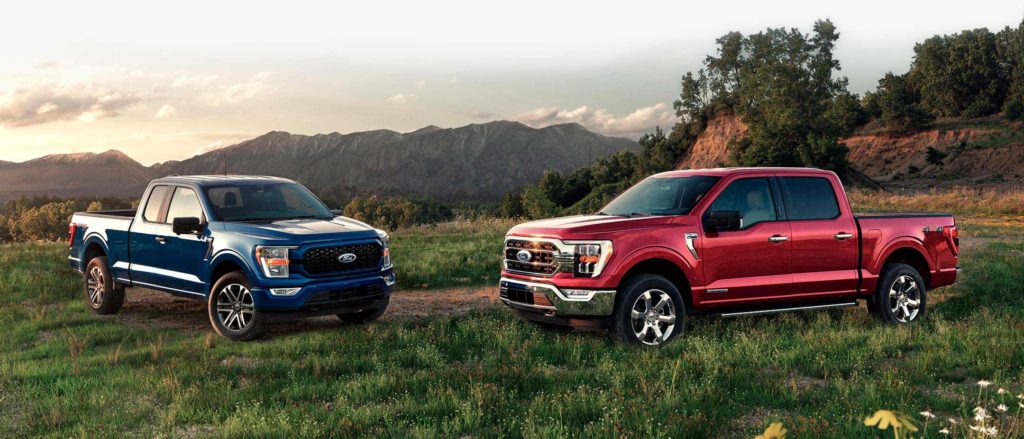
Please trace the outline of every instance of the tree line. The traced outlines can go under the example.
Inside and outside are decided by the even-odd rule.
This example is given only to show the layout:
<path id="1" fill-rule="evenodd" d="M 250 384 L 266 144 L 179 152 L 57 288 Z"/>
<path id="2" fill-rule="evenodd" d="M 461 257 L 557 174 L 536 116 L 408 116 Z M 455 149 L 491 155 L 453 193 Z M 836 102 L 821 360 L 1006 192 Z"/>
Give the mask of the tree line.
<path id="1" fill-rule="evenodd" d="M 748 126 L 747 134 L 729 145 L 729 164 L 740 166 L 807 166 L 832 170 L 845 179 L 851 177 L 848 149 L 840 140 L 867 126 L 895 133 L 906 133 L 921 129 L 939 117 L 974 118 L 999 114 L 1010 122 L 1024 119 L 1024 23 L 995 32 L 983 28 L 929 38 L 914 46 L 914 59 L 908 72 L 902 74 L 886 73 L 874 90 L 860 96 L 848 90 L 848 80 L 837 73 L 842 69 L 833 52 L 840 33 L 829 19 L 815 22 L 811 33 L 805 34 L 796 29 L 772 28 L 750 35 L 732 31 L 716 40 L 716 54 L 707 56 L 700 70 L 682 75 L 680 97 L 673 103 L 679 120 L 667 134 L 659 128 L 639 138 L 641 152 L 623 152 L 597 160 L 593 165 L 565 175 L 547 171 L 537 183 L 505 195 L 497 211 L 502 216 L 539 218 L 596 211 L 618 193 L 650 174 L 673 169 L 713 118 L 727 113 L 738 117 Z"/>

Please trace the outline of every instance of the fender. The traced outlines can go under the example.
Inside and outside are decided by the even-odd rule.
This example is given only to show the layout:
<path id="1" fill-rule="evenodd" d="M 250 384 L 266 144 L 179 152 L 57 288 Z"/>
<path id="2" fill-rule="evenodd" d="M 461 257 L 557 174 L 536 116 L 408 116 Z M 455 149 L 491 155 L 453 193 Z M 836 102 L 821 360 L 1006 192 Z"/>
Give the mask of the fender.
<path id="1" fill-rule="evenodd" d="M 614 270 L 617 276 L 616 283 L 621 283 L 622 277 L 637 265 L 645 261 L 653 259 L 662 259 L 670 262 L 682 271 L 689 286 L 695 286 L 698 280 L 692 267 L 682 254 L 669 247 L 661 246 L 649 246 L 635 250 L 620 261 L 620 262 Z"/>
<path id="2" fill-rule="evenodd" d="M 207 289 L 212 287 L 214 280 L 210 278 L 216 266 L 221 262 L 230 261 L 240 266 L 249 279 L 253 279 L 254 275 L 253 268 L 250 263 L 235 250 L 227 249 L 223 249 L 215 253 L 207 267 L 207 272 L 205 278 Z M 206 291 L 207 295 L 210 292 Z"/>
<path id="3" fill-rule="evenodd" d="M 99 244 L 105 254 L 109 257 L 110 253 L 106 240 L 106 236 L 100 232 L 96 231 L 88 231 L 82 242 L 81 251 L 78 256 L 81 261 L 80 263 L 85 264 L 84 258 L 88 247 L 94 243 Z"/>
<path id="4" fill-rule="evenodd" d="M 880 275 L 881 270 L 884 263 L 894 252 L 906 248 L 913 249 L 922 255 L 928 267 L 929 272 L 935 271 L 935 262 L 930 254 L 925 248 L 922 241 L 914 237 L 904 235 L 891 240 L 884 245 L 879 247 L 883 250 L 876 252 L 877 257 L 873 258 L 875 266 L 871 267 L 868 272 L 876 276 Z"/>

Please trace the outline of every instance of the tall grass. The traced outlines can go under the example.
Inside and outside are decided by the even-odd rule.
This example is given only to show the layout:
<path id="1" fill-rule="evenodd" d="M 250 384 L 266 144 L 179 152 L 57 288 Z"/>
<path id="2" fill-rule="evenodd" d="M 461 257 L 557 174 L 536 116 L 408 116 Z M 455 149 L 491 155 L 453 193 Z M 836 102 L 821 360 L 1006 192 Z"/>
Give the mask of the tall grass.
<path id="1" fill-rule="evenodd" d="M 852 205 L 855 211 L 870 212 L 945 212 L 963 216 L 1024 215 L 1024 189 L 978 189 L 962 187 L 944 189 L 899 193 L 859 189 L 849 189 L 848 194 Z"/>

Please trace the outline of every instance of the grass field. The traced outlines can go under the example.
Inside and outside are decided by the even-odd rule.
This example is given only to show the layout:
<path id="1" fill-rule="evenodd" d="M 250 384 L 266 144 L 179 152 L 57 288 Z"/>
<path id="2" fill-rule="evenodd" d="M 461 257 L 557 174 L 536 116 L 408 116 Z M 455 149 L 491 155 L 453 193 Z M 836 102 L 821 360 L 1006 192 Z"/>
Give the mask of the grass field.
<path id="1" fill-rule="evenodd" d="M 862 309 L 734 319 L 690 318 L 683 337 L 659 350 L 627 347 L 599 334 L 545 329 L 518 320 L 503 309 L 484 309 L 464 316 L 390 321 L 317 330 L 276 333 L 266 340 L 246 344 L 226 342 L 203 331 L 187 331 L 120 315 L 101 317 L 89 313 L 79 296 L 80 278 L 65 267 L 65 247 L 59 244 L 0 245 L 0 329 L 0 436 L 169 437 L 222 436 L 589 437 L 752 437 L 772 422 L 782 422 L 791 437 L 892 437 L 892 432 L 864 426 L 864 418 L 879 409 L 895 410 L 911 417 L 921 430 L 914 436 L 940 437 L 939 429 L 951 427 L 956 437 L 971 434 L 975 405 L 984 405 L 1000 436 L 1024 436 L 1024 420 L 1016 398 L 1024 389 L 1024 241 L 1011 218 L 965 220 L 964 272 L 958 285 L 932 292 L 929 320 L 911 327 L 882 327 Z M 395 259 L 410 266 L 400 273 L 408 286 L 492 285 L 495 279 L 484 259 L 495 256 L 508 223 L 491 222 L 397 231 L 393 234 Z M 454 272 L 445 261 L 469 261 L 476 269 Z M 918 413 L 927 410 L 938 416 L 928 421 Z M 987 389 L 977 386 L 979 379 L 995 383 Z M 468 280 L 445 281 L 453 272 Z M 1007 414 L 996 411 L 999 403 L 1007 405 Z"/>

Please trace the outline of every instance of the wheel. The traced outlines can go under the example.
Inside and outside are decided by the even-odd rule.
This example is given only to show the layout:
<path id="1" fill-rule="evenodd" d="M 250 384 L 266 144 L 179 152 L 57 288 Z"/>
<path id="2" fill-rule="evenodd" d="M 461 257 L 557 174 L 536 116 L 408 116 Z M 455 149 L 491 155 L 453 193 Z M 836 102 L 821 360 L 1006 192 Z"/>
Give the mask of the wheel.
<path id="1" fill-rule="evenodd" d="M 629 278 L 620 288 L 612 328 L 614 334 L 626 343 L 656 346 L 669 341 L 682 331 L 685 312 L 685 306 L 677 287 L 665 277 L 651 274 L 645 274 Z"/>
<path id="2" fill-rule="evenodd" d="M 86 301 L 92 311 L 98 314 L 104 315 L 117 313 L 123 305 L 125 292 L 123 287 L 114 284 L 107 262 L 107 257 L 99 256 L 91 259 L 87 265 L 84 278 L 84 293 Z"/>
<path id="3" fill-rule="evenodd" d="M 337 317 L 343 321 L 351 323 L 364 323 L 376 320 L 384 314 L 389 304 L 390 298 L 386 298 L 377 302 L 375 307 L 351 313 L 337 314 Z"/>
<path id="4" fill-rule="evenodd" d="M 236 271 L 224 275 L 215 283 L 208 300 L 208 314 L 211 324 L 216 332 L 226 338 L 236 341 L 247 341 L 255 339 L 262 335 L 265 330 L 265 326 L 260 315 L 255 306 L 250 283 L 242 271 Z"/>
<path id="5" fill-rule="evenodd" d="M 898 263 L 885 265 L 871 305 L 871 312 L 884 322 L 894 324 L 904 324 L 923 319 L 926 314 L 927 292 L 924 280 L 915 268 L 905 264 Z"/>

